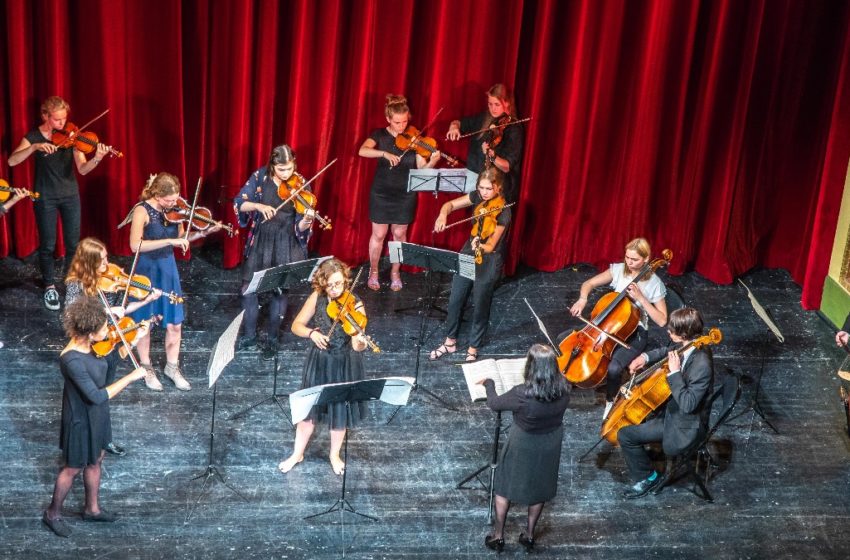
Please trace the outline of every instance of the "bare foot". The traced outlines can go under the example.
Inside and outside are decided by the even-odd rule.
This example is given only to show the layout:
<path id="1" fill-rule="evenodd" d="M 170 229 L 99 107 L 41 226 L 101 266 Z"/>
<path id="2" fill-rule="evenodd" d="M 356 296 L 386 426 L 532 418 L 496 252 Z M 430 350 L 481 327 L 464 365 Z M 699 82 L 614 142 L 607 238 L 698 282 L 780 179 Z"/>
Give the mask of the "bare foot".
<path id="1" fill-rule="evenodd" d="M 338 457 L 330 456 L 330 460 L 334 473 L 338 475 L 342 475 L 344 471 L 345 467 L 345 463 Z"/>
<path id="2" fill-rule="evenodd" d="M 303 456 L 297 457 L 293 455 L 284 461 L 280 462 L 278 466 L 279 471 L 285 474 L 289 472 L 295 465 L 303 461 Z"/>

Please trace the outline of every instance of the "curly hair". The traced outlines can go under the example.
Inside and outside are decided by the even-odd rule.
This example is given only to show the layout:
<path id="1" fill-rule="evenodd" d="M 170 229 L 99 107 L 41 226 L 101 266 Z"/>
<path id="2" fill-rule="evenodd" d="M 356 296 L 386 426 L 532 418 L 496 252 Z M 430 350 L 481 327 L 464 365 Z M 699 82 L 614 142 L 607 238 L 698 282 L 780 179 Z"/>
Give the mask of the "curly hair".
<path id="1" fill-rule="evenodd" d="M 337 272 L 341 272 L 347 284 L 350 278 L 350 268 L 343 262 L 335 258 L 331 258 L 321 263 L 312 280 L 312 286 L 315 292 L 325 293 L 329 277 Z"/>
<path id="2" fill-rule="evenodd" d="M 69 271 L 66 278 L 66 282 L 79 282 L 83 285 L 83 290 L 87 295 L 92 296 L 96 294 L 96 289 L 99 277 L 99 269 L 101 265 L 102 255 L 106 250 L 106 246 L 99 240 L 93 237 L 87 237 L 80 241 L 69 267 Z"/>
<path id="3" fill-rule="evenodd" d="M 66 307 L 62 320 L 64 329 L 66 334 L 69 338 L 81 338 L 96 333 L 102 329 L 106 323 L 107 319 L 107 315 L 103 305 L 98 298 L 89 296 L 82 296 Z"/>
<path id="4" fill-rule="evenodd" d="M 140 196 L 140 200 L 144 201 L 156 197 L 162 197 L 169 196 L 181 193 L 181 186 L 177 177 L 172 174 L 165 172 L 161 172 L 150 177 L 147 182 Z"/>
<path id="5" fill-rule="evenodd" d="M 44 100 L 40 108 L 41 114 L 46 116 L 56 111 L 65 109 L 68 112 L 70 112 L 71 107 L 62 97 L 53 95 Z"/>

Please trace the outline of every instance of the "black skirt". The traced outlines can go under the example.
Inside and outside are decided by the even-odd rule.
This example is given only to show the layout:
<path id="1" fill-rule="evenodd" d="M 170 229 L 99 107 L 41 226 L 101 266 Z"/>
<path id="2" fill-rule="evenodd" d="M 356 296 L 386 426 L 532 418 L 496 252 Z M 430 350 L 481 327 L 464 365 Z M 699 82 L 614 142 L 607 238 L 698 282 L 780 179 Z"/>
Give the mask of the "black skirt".
<path id="1" fill-rule="evenodd" d="M 563 426 L 547 434 L 528 434 L 515 424 L 510 427 L 508 438 L 501 451 L 498 465 L 495 474 L 494 490 L 496 494 L 504 497 L 512 502 L 529 505 L 549 501 L 556 496 L 563 432 Z"/>

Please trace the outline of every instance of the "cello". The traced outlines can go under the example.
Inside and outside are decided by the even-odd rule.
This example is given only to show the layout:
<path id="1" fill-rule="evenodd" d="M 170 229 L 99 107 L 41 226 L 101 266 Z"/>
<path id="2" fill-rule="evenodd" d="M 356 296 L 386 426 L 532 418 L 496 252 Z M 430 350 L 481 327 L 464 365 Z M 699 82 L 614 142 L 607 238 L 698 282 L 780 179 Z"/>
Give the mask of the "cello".
<path id="1" fill-rule="evenodd" d="M 669 373 L 668 358 L 666 358 L 633 379 L 629 386 L 633 389 L 621 389 L 625 397 L 617 400 L 603 424 L 600 436 L 612 444 L 617 445 L 617 434 L 622 427 L 639 424 L 645 420 L 647 416 L 665 403 L 671 395 L 671 390 L 667 381 L 667 374 Z M 699 337 L 674 351 L 681 357 L 688 348 L 700 348 L 707 345 L 714 345 L 722 342 L 722 332 L 716 328 L 712 328 L 707 335 Z"/>
<path id="2" fill-rule="evenodd" d="M 593 388 L 600 384 L 605 377 L 616 344 L 626 345 L 622 341 L 630 337 L 638 327 L 640 320 L 640 313 L 638 309 L 627 296 L 627 292 L 625 288 L 619 292 L 610 292 L 599 299 L 591 313 L 591 318 L 581 330 L 572 332 L 559 345 L 560 353 L 558 360 L 558 367 L 569 382 L 583 388 Z M 630 284 L 635 284 L 648 278 L 657 270 L 663 266 L 667 266 L 672 258 L 672 251 L 665 249 L 662 253 L 662 258 L 655 259 L 643 266 Z"/>

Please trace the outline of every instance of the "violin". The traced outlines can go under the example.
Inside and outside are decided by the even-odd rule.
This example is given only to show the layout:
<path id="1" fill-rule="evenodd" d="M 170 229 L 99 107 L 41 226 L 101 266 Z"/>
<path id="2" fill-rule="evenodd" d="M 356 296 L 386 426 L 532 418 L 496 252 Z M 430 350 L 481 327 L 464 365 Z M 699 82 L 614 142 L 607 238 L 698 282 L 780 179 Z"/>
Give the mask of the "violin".
<path id="1" fill-rule="evenodd" d="M 108 263 L 106 271 L 101 274 L 97 285 L 98 289 L 104 292 L 115 293 L 123 290 L 127 290 L 129 295 L 138 300 L 146 298 L 153 290 L 151 280 L 146 276 L 139 274 L 134 274 L 131 279 L 124 270 L 114 263 Z M 183 298 L 173 292 L 161 294 L 168 298 L 172 304 L 180 304 L 184 302 Z"/>
<path id="2" fill-rule="evenodd" d="M 484 142 L 488 144 L 493 149 L 501 143 L 503 136 L 504 128 L 512 122 L 512 118 L 510 114 L 505 113 L 494 120 L 483 135 Z"/>
<path id="3" fill-rule="evenodd" d="M 306 179 L 296 171 L 291 177 L 279 185 L 277 194 L 284 204 L 291 199 L 293 203 L 296 213 L 304 214 L 309 210 L 313 211 L 315 218 L 321 225 L 322 229 L 327 230 L 332 228 L 330 220 L 326 217 L 321 216 L 316 209 L 317 198 L 315 194 L 304 189 L 306 185 Z"/>
<path id="4" fill-rule="evenodd" d="M 395 139 L 395 144 L 397 148 L 405 152 L 412 150 L 418 155 L 428 160 L 434 152 L 438 151 L 437 145 L 437 141 L 431 137 L 423 136 L 420 130 L 412 126 L 408 126 L 403 132 L 398 134 Z M 440 156 L 448 162 L 453 168 L 461 165 L 458 159 L 443 152 L 440 152 Z"/>
<path id="5" fill-rule="evenodd" d="M 329 317 L 333 319 L 335 324 L 338 322 L 342 325 L 344 332 L 350 336 L 362 335 L 368 346 L 373 352 L 378 353 L 382 350 L 365 333 L 365 328 L 367 324 L 367 319 L 366 314 L 356 310 L 356 299 L 352 293 L 346 290 L 340 296 L 335 299 L 330 300 L 326 308 Z"/>
<path id="6" fill-rule="evenodd" d="M 118 322 L 117 326 L 111 322 L 108 327 L 108 333 L 104 339 L 91 345 L 93 352 L 100 357 L 104 357 L 110 354 L 116 345 L 122 344 L 122 336 L 130 345 L 136 339 L 141 329 L 146 328 L 151 324 L 156 324 L 162 319 L 162 315 L 155 315 L 148 319 L 136 322 L 129 316 L 122 317 Z"/>
<path id="7" fill-rule="evenodd" d="M 191 226 L 198 231 L 205 231 L 212 226 L 219 226 L 226 231 L 229 237 L 233 237 L 235 234 L 234 228 L 230 225 L 217 221 L 212 218 L 212 213 L 208 208 L 200 206 L 196 206 L 193 213 L 191 212 L 192 206 L 184 199 L 180 197 L 173 208 L 166 210 L 164 214 L 166 221 L 171 224 L 183 224 L 184 226 L 189 222 L 190 212 L 192 215 L 192 222 Z"/>
<path id="8" fill-rule="evenodd" d="M 474 251 L 475 263 L 482 264 L 483 260 L 483 253 L 481 246 L 495 231 L 498 224 L 497 219 L 502 210 L 507 207 L 505 200 L 501 195 L 499 195 L 489 200 L 483 201 L 474 207 L 473 216 L 474 223 L 471 232 L 471 236 L 479 241 Z"/>
<path id="9" fill-rule="evenodd" d="M 81 131 L 81 129 L 71 122 L 66 122 L 64 129 L 53 129 L 51 140 L 53 144 L 59 148 L 75 148 L 84 154 L 88 154 L 94 151 L 100 142 L 96 134 L 90 131 Z M 110 147 L 108 154 L 113 157 L 122 158 L 124 153 Z"/>
<path id="10" fill-rule="evenodd" d="M 560 343 L 559 367 L 569 382 L 583 388 L 591 388 L 597 386 L 604 380 L 610 360 L 616 344 L 626 345 L 622 341 L 631 336 L 640 323 L 640 311 L 627 296 L 627 292 L 624 288 L 621 292 L 610 292 L 599 299 L 591 313 L 591 320 L 586 322 L 586 326 L 579 331 L 574 331 Z M 665 249 L 662 253 L 662 258 L 653 260 L 642 268 L 629 285 L 637 283 L 648 278 L 657 270 L 663 266 L 667 266 L 672 258 L 672 251 Z"/>
<path id="11" fill-rule="evenodd" d="M 622 427 L 639 424 L 652 412 L 657 409 L 667 401 L 671 395 L 671 390 L 667 381 L 669 370 L 668 362 L 669 358 L 665 358 L 650 369 L 640 374 L 632 380 L 633 389 L 629 390 L 621 389 L 626 397 L 617 400 L 613 406 L 601 429 L 601 436 L 612 444 L 617 446 L 617 434 Z M 722 341 L 722 332 L 718 329 L 712 328 L 707 335 L 702 336 L 674 351 L 681 357 L 688 348 L 700 348 L 707 345 L 716 345 Z"/>
<path id="12" fill-rule="evenodd" d="M 9 184 L 6 180 L 0 179 L 0 203 L 4 203 L 12 197 L 15 191 L 15 189 L 9 185 Z M 36 192 L 32 192 L 26 189 L 20 189 L 32 200 L 37 200 L 40 196 L 40 194 Z"/>

